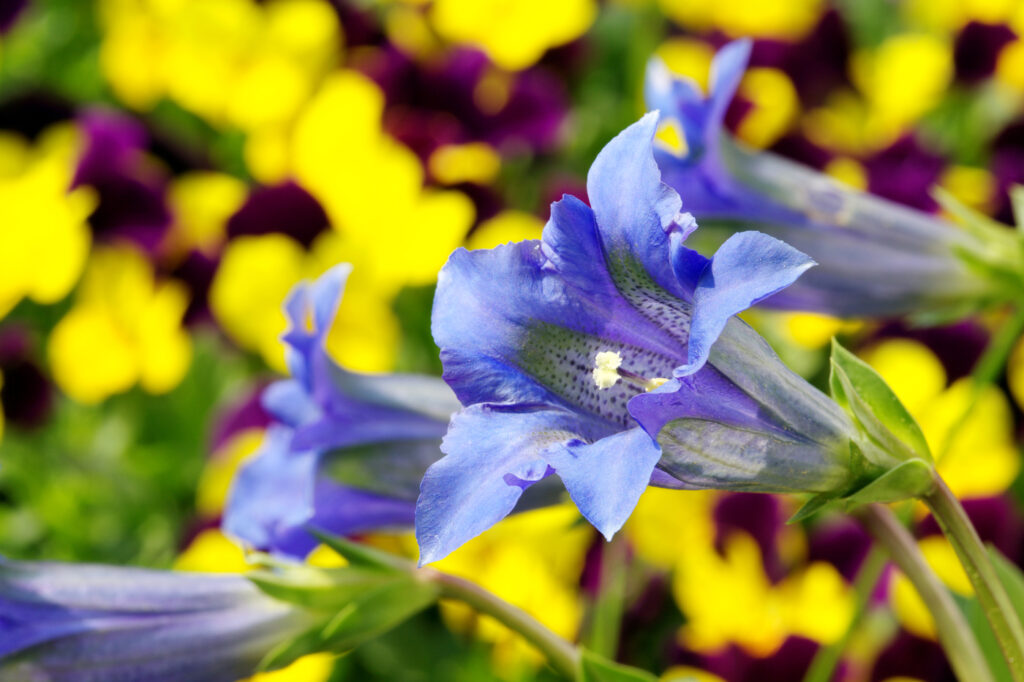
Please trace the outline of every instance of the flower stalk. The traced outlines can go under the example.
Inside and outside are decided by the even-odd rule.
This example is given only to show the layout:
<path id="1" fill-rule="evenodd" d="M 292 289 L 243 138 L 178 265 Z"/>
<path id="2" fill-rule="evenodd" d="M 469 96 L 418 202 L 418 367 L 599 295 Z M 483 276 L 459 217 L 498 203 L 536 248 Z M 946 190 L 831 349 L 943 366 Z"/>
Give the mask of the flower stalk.
<path id="1" fill-rule="evenodd" d="M 1006 591 L 977 532 L 959 501 L 938 474 L 934 474 L 935 484 L 930 491 L 921 496 L 956 552 L 975 591 L 984 613 L 994 632 L 997 640 L 1010 669 L 1015 682 L 1024 682 L 1024 627 L 1017 615 Z"/>
<path id="2" fill-rule="evenodd" d="M 889 508 L 878 504 L 868 504 L 858 511 L 858 517 L 877 543 L 885 548 L 890 557 L 912 583 L 933 617 L 939 638 L 958 679 L 982 682 L 993 682 L 994 678 L 963 614 L 957 606 L 948 590 L 941 582 L 926 562 L 914 539 Z M 968 522 L 967 527 L 973 530 Z"/>
<path id="3" fill-rule="evenodd" d="M 455 599 L 464 603 L 480 613 L 490 616 L 520 635 L 544 654 L 553 668 L 569 680 L 577 679 L 580 662 L 580 652 L 576 647 L 553 632 L 524 610 L 505 601 L 470 581 L 425 567 L 418 572 L 421 578 L 432 582 L 439 587 L 441 598 Z"/>

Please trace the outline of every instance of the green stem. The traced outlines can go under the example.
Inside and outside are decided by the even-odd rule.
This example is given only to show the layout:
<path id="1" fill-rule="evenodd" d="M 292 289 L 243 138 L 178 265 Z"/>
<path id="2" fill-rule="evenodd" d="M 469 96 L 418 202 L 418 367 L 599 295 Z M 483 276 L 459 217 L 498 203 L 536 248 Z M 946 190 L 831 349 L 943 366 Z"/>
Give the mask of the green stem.
<path id="1" fill-rule="evenodd" d="M 878 504 L 868 504 L 858 512 L 858 517 L 872 536 L 886 551 L 894 562 L 909 579 L 931 613 L 936 626 L 938 637 L 958 678 L 964 682 L 993 682 L 993 678 L 982 653 L 962 612 L 956 604 L 947 588 L 942 584 L 925 560 L 914 539 L 889 508 Z"/>
<path id="2" fill-rule="evenodd" d="M 829 682 L 832 678 L 844 651 L 846 650 L 852 637 L 870 606 L 872 596 L 883 574 L 886 563 L 885 553 L 876 546 L 872 546 L 871 550 L 863 562 L 857 574 L 853 587 L 856 601 L 854 614 L 846 630 L 840 639 L 827 646 L 818 649 L 804 677 L 802 682 Z"/>
<path id="3" fill-rule="evenodd" d="M 935 484 L 932 490 L 920 498 L 928 507 L 956 552 L 974 589 L 983 611 L 995 634 L 1000 647 L 1016 682 L 1024 682 L 1024 627 L 1017 615 L 1003 585 L 979 536 L 959 501 L 938 474 L 935 474 Z"/>
<path id="4" fill-rule="evenodd" d="M 618 649 L 625 598 L 626 578 L 626 543 L 620 538 L 616 538 L 603 545 L 600 567 L 600 585 L 592 607 L 590 627 L 585 643 L 586 648 L 610 660 L 615 660 Z"/>
<path id="5" fill-rule="evenodd" d="M 464 579 L 430 569 L 421 569 L 421 575 L 439 586 L 442 598 L 449 598 L 463 602 L 482 614 L 489 615 L 510 629 L 518 633 L 545 655 L 553 668 L 570 680 L 576 679 L 579 666 L 580 654 L 576 647 L 553 632 L 525 611 L 502 600 L 493 594 L 473 583 Z"/>

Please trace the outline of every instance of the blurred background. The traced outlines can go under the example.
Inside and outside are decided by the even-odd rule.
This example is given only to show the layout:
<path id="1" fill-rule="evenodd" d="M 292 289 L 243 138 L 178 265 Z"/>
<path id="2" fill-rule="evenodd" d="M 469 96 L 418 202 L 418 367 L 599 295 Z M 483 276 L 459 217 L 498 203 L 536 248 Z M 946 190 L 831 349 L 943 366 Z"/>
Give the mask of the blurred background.
<path id="1" fill-rule="evenodd" d="M 930 190 L 939 185 L 970 207 L 1012 224 L 1007 189 L 1024 181 L 1024 5 L 1014 0 L 793 0 L 786 2 L 663 0 L 392 0 L 2 0 L 0 18 L 0 555 L 221 571 L 244 570 L 244 555 L 216 529 L 233 471 L 258 446 L 269 418 L 258 405 L 261 388 L 284 372 L 282 301 L 291 286 L 343 260 L 355 265 L 329 345 L 334 358 L 353 370 L 441 372 L 428 321 L 436 273 L 452 249 L 539 237 L 550 203 L 566 192 L 585 197 L 585 171 L 602 145 L 641 114 L 644 65 L 652 54 L 705 86 L 713 51 L 734 37 L 754 37 L 753 59 L 726 121 L 744 143 L 798 160 L 853 186 L 931 213 L 939 210 Z M 853 582 L 869 548 L 856 524 L 836 516 L 786 527 L 797 501 L 769 496 L 648 491 L 620 541 L 606 546 L 570 505 L 522 514 L 497 526 L 441 563 L 529 610 L 563 636 L 581 638 L 633 665 L 704 682 L 800 681 L 818 647 L 850 637 L 839 678 L 848 681 L 952 680 L 926 610 L 902 576 L 887 570 L 868 612 L 855 629 Z M 797 371 L 821 382 L 829 338 L 837 333 L 885 376 L 918 420 L 982 535 L 1016 561 L 1024 560 L 1020 443 L 1024 348 L 973 410 L 968 377 L 1001 313 L 923 332 L 905 325 L 753 311 L 748 317 Z M 262 680 L 550 680 L 537 655 L 496 624 L 447 607 L 427 613 L 339 661 L 314 656 Z M 926 555 L 957 595 L 971 592 L 949 548 L 921 510 L 909 509 Z M 366 540 L 415 556 L 409 536 L 376 536 Z M 596 616 L 598 606 L 624 612 L 621 631 Z"/>

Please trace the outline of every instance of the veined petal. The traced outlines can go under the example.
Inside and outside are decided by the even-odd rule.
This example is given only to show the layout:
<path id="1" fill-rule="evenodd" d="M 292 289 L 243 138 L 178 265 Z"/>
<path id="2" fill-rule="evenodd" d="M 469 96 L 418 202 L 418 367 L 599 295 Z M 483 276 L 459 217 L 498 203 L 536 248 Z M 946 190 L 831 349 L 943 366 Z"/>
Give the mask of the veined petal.
<path id="1" fill-rule="evenodd" d="M 319 543 L 309 532 L 309 528 L 319 528 L 341 535 L 412 525 L 415 505 L 412 501 L 349 487 L 332 480 L 322 469 L 323 457 L 316 450 L 294 450 L 292 430 L 278 426 L 269 428 L 262 449 L 240 469 L 235 478 L 222 522 L 225 532 L 257 548 L 303 557 Z"/>
<path id="2" fill-rule="evenodd" d="M 579 416 L 567 410 L 545 405 L 503 405 L 477 404 L 469 407 L 454 416 L 442 448 L 446 455 L 429 468 L 423 479 L 416 511 L 416 532 L 421 554 L 420 565 L 439 560 L 510 513 L 525 489 L 553 472 L 547 458 L 552 451 L 562 449 L 566 443 L 581 443 Z"/>
<path id="3" fill-rule="evenodd" d="M 642 428 L 635 427 L 606 437 L 592 443 L 569 442 L 564 448 L 553 448 L 544 455 L 563 482 L 571 497 L 581 512 L 609 541 L 627 520 L 650 481 L 655 467 L 661 456 L 661 448 Z"/>
<path id="4" fill-rule="evenodd" d="M 700 276 L 694 295 L 695 306 L 687 351 L 687 364 L 673 371 L 676 377 L 686 376 L 699 370 L 707 360 L 712 345 L 721 333 L 730 317 L 744 310 L 793 283 L 802 273 L 815 264 L 811 258 L 783 242 L 758 232 L 742 232 L 732 236 L 720 247 Z M 673 255 L 673 264 L 679 263 L 682 270 L 688 266 L 688 261 L 683 257 L 677 258 L 678 250 Z"/>
<path id="5" fill-rule="evenodd" d="M 597 224 L 601 226 L 599 236 L 608 261 L 614 266 L 621 262 L 623 267 L 636 262 L 658 286 L 681 297 L 667 258 L 668 234 L 678 219 L 682 203 L 678 193 L 661 181 L 661 173 L 654 158 L 653 141 L 658 125 L 658 112 L 651 112 L 621 132 L 601 150 L 588 172 L 587 191 Z"/>

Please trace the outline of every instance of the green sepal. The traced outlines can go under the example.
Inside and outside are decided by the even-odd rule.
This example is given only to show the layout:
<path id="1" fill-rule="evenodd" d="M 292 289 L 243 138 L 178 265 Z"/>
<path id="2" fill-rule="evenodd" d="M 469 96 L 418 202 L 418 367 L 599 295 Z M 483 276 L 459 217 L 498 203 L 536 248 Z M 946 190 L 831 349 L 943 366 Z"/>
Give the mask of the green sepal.
<path id="1" fill-rule="evenodd" d="M 436 602 L 440 592 L 436 584 L 418 579 L 411 575 L 393 575 L 391 583 L 371 589 L 348 601 L 332 615 L 326 614 L 317 624 L 298 636 L 277 646 L 266 655 L 257 669 L 263 671 L 279 669 L 308 654 L 324 652 L 338 654 L 345 653 L 399 625 Z M 350 571 L 349 567 L 337 571 Z"/>
<path id="2" fill-rule="evenodd" d="M 613 662 L 587 649 L 582 649 L 580 658 L 579 669 L 577 677 L 578 682 L 657 682 L 658 678 L 649 672 Z"/>
<path id="3" fill-rule="evenodd" d="M 788 524 L 793 524 L 801 522 L 825 510 L 839 506 L 839 498 L 833 493 L 820 493 L 813 496 L 804 503 L 786 522 Z"/>
<path id="4" fill-rule="evenodd" d="M 316 528 L 310 528 L 309 532 L 324 544 L 347 560 L 351 566 L 373 567 L 383 570 L 406 572 L 414 571 L 415 567 L 413 563 L 402 558 L 385 552 L 365 544 L 357 543 Z"/>
<path id="5" fill-rule="evenodd" d="M 833 338 L 831 360 L 830 387 L 833 399 L 849 413 L 868 436 L 888 454 L 898 460 L 921 459 L 931 463 L 932 459 L 926 439 L 918 424 L 878 373 L 871 367 L 841 346 L 837 341 Z M 871 460 L 874 464 L 889 467 L 893 462 Z"/>
<path id="6" fill-rule="evenodd" d="M 254 570 L 245 575 L 262 591 L 273 598 L 309 609 L 332 612 L 343 608 L 363 595 L 383 588 L 410 581 L 410 576 L 392 570 L 354 565 L 335 569 L 324 569 L 298 564 L 283 570 Z"/>
<path id="7" fill-rule="evenodd" d="M 920 496 L 928 491 L 934 485 L 933 466 L 929 462 L 915 458 L 901 463 L 888 470 L 882 472 L 855 490 L 842 494 L 831 492 L 817 494 L 806 501 L 786 523 L 789 524 L 798 523 L 822 511 L 833 509 L 848 511 L 860 505 L 871 503 L 893 503 Z"/>
<path id="8" fill-rule="evenodd" d="M 866 485 L 855 492 L 842 498 L 842 502 L 847 509 L 864 504 L 873 503 L 888 503 L 901 501 L 923 495 L 934 485 L 933 465 L 923 459 L 910 459 L 885 472 Z"/>

